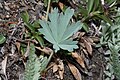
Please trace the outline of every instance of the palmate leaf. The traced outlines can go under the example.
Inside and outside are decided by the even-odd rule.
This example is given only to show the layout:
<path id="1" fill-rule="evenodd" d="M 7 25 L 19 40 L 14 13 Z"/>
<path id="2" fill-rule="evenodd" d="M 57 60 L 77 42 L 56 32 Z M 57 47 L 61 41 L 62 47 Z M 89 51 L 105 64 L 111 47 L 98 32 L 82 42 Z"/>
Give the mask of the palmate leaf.
<path id="1" fill-rule="evenodd" d="M 44 38 L 48 41 L 53 44 L 53 47 L 57 53 L 58 50 L 60 50 L 60 48 L 65 50 L 72 51 L 74 51 L 72 50 L 78 48 L 77 44 L 76 46 L 77 42 L 78 41 L 72 41 L 74 40 L 70 39 L 71 36 L 80 29 L 82 28 L 82 24 L 79 20 L 78 22 L 69 24 L 70 22 L 70 20 L 74 13 L 74 10 L 73 10 L 69 8 L 66 9 L 65 13 L 58 13 L 58 9 L 55 8 L 53 12 L 50 14 L 49 13 L 49 17 L 50 21 L 46 21 L 40 20 L 40 23 L 42 27 L 40 30 L 40 31 L 44 36 Z"/>

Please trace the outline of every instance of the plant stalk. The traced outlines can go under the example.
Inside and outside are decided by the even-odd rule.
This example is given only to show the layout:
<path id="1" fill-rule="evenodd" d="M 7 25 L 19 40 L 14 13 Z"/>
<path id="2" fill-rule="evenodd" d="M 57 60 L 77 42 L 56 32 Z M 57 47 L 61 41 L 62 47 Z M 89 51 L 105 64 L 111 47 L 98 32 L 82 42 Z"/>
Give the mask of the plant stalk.
<path id="1" fill-rule="evenodd" d="M 48 15 L 49 13 L 51 0 L 49 0 L 48 3 L 47 11 L 46 16 L 46 22 L 48 19 Z"/>

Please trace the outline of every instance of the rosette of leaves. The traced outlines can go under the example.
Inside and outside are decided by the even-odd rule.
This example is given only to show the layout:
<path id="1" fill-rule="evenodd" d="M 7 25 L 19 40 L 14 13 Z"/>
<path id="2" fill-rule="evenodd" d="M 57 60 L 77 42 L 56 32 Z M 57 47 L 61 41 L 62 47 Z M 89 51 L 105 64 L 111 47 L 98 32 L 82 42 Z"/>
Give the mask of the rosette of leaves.
<path id="1" fill-rule="evenodd" d="M 80 29 L 82 28 L 82 23 L 79 21 L 75 23 L 70 23 L 70 19 L 71 19 L 74 13 L 74 10 L 69 8 L 66 9 L 64 13 L 60 12 L 62 13 L 58 13 L 58 9 L 55 8 L 52 13 L 49 14 L 49 20 L 51 21 L 48 21 L 40 20 L 40 23 L 42 27 L 40 30 L 40 31 L 44 36 L 44 38 L 48 41 L 53 44 L 53 47 L 55 50 L 56 53 L 59 49 L 60 51 L 60 48 L 64 50 L 73 51 L 73 49 L 75 49 L 79 47 L 76 45 L 77 43 L 77 41 L 72 41 L 74 40 L 70 38 L 72 35 Z"/>

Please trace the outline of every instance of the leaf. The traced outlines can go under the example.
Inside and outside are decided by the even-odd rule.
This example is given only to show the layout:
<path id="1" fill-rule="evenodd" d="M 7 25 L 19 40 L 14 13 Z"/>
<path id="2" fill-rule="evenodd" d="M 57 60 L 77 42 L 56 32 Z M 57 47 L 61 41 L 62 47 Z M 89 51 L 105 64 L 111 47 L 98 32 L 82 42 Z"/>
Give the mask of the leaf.
<path id="1" fill-rule="evenodd" d="M 40 28 L 39 24 L 39 20 L 35 20 L 33 24 L 34 27 L 36 28 Z"/>
<path id="2" fill-rule="evenodd" d="M 64 4 L 60 2 L 58 4 L 61 10 L 65 9 L 64 8 Z"/>
<path id="3" fill-rule="evenodd" d="M 91 43 L 86 40 L 84 39 L 86 38 L 83 38 L 84 44 L 89 54 L 92 55 L 92 50 L 93 52 L 92 48 Z"/>
<path id="4" fill-rule="evenodd" d="M 23 12 L 21 16 L 23 20 L 24 21 L 26 26 L 30 31 L 35 39 L 37 39 L 41 46 L 43 47 L 44 43 L 43 39 L 38 35 L 41 33 L 37 32 L 36 32 L 35 28 L 39 28 L 39 20 L 36 20 L 32 25 L 29 21 L 29 14 L 26 12 L 24 12 L 24 14 Z"/>
<path id="5" fill-rule="evenodd" d="M 72 57 L 83 67 L 81 68 L 85 68 L 85 66 L 84 61 L 80 55 L 77 55 L 79 54 L 75 52 L 73 53 L 72 51 Z"/>
<path id="6" fill-rule="evenodd" d="M 88 24 L 84 23 L 83 25 L 83 29 L 87 32 L 89 31 L 89 27 Z"/>
<path id="7" fill-rule="evenodd" d="M 62 60 L 59 60 L 59 66 L 58 64 L 59 69 L 58 73 L 59 72 L 60 79 L 63 79 L 64 71 L 64 65 Z"/>
<path id="8" fill-rule="evenodd" d="M 43 34 L 45 39 L 49 41 L 49 42 L 53 44 L 53 47 L 57 53 L 58 50 L 60 50 L 60 48 L 65 50 L 72 51 L 74 51 L 72 50 L 78 48 L 77 44 L 76 46 L 77 42 L 78 41 L 72 41 L 74 40 L 70 39 L 71 36 L 80 29 L 82 28 L 82 25 L 80 21 L 79 21 L 75 23 L 69 24 L 70 20 L 74 13 L 74 10 L 72 10 L 69 8 L 67 8 L 64 14 L 62 13 L 58 13 L 58 9 L 54 9 L 54 10 L 50 15 L 49 13 L 49 17 L 50 21 L 46 21 L 48 22 L 41 20 L 40 19 L 40 23 L 42 27 L 41 29 L 40 27 L 40 32 Z"/>
<path id="9" fill-rule="evenodd" d="M 82 14 L 84 17 L 88 16 L 88 10 L 87 10 L 80 5 L 79 4 L 79 9 Z"/>
<path id="10" fill-rule="evenodd" d="M 37 77 L 41 75 L 38 73 L 37 73 L 33 76 L 33 80 L 39 80 L 39 77 Z"/>
<path id="11" fill-rule="evenodd" d="M 98 14 L 97 16 L 102 19 L 106 22 L 110 24 L 111 26 L 112 24 L 112 22 L 109 17 L 104 15 L 100 15 Z"/>
<path id="12" fill-rule="evenodd" d="M 113 7 L 109 5 L 111 5 L 115 4 L 117 0 L 109 0 L 107 3 L 110 7 Z"/>
<path id="13" fill-rule="evenodd" d="M 2 65 L 1 68 L 2 70 L 0 71 L 0 73 L 2 73 L 3 75 L 5 75 L 6 78 L 7 79 L 7 75 L 6 75 L 7 60 L 8 60 L 8 57 L 6 55 L 3 61 L 1 62 L 1 65 Z M 2 71 L 2 72 L 1 72 Z"/>
<path id="14" fill-rule="evenodd" d="M 29 23 L 29 14 L 27 12 L 27 11 L 21 14 L 22 19 L 25 23 L 28 29 L 32 31 L 30 32 L 34 32 L 35 34 L 35 29 L 33 25 Z"/>
<path id="15" fill-rule="evenodd" d="M 83 80 L 81 78 L 81 74 L 77 68 L 73 65 L 69 63 L 68 64 L 68 65 L 71 71 L 74 76 L 75 79 L 78 80 Z"/>
<path id="16" fill-rule="evenodd" d="M 21 43 L 19 42 L 17 42 L 15 43 L 18 51 L 20 51 L 20 49 Z"/>
<path id="17" fill-rule="evenodd" d="M 56 64 L 54 64 L 53 67 L 53 73 L 55 73 L 58 69 L 58 65 Z"/>
<path id="18" fill-rule="evenodd" d="M 94 6 L 94 0 L 88 0 L 87 5 L 88 13 L 90 13 Z"/>
<path id="19" fill-rule="evenodd" d="M 3 44 L 5 42 L 6 38 L 2 35 L 0 35 L 0 44 Z"/>
<path id="20" fill-rule="evenodd" d="M 101 6 L 101 1 L 99 0 L 95 0 L 93 6 L 94 4 L 92 11 L 92 12 L 96 12 L 95 11 L 100 9 L 102 5 Z"/>
<path id="21" fill-rule="evenodd" d="M 28 21 L 29 23 L 29 15 L 26 10 L 23 14 L 22 12 L 21 18 L 22 16 L 23 21 L 27 23 Z"/>

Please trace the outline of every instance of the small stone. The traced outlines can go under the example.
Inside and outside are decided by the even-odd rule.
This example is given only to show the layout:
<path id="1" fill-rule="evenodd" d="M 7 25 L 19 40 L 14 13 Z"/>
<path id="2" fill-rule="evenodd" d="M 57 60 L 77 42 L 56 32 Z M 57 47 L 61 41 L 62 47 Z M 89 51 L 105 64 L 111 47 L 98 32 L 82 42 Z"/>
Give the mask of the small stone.
<path id="1" fill-rule="evenodd" d="M 7 6 L 4 6 L 5 9 L 9 11 L 11 9 Z"/>
<path id="2" fill-rule="evenodd" d="M 0 2 L 0 8 L 3 8 L 2 4 Z"/>
<path id="3" fill-rule="evenodd" d="M 7 15 L 6 14 L 6 18 L 9 18 L 11 16 Z"/>

